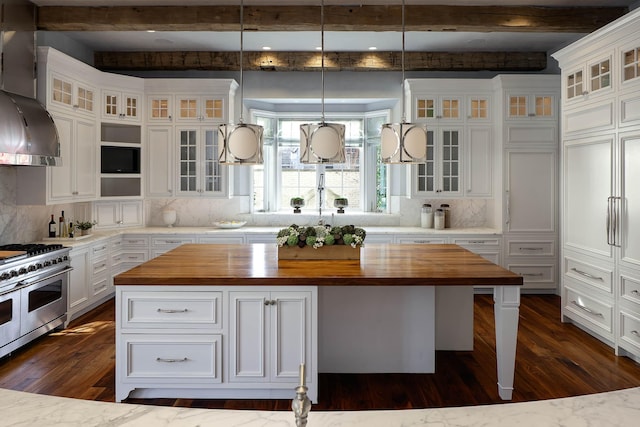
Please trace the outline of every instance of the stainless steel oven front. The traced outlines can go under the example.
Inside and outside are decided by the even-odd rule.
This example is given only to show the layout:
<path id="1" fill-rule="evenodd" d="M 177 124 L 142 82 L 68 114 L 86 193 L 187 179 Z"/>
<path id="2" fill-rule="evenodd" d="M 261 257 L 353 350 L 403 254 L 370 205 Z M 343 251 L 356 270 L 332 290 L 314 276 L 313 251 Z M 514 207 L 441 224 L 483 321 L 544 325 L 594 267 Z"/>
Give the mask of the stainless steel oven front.
<path id="1" fill-rule="evenodd" d="M 25 286 L 20 289 L 21 310 L 20 335 L 24 336 L 32 333 L 38 330 L 38 335 L 51 330 L 61 325 L 66 321 L 67 295 L 69 273 L 71 268 L 67 267 L 62 270 L 52 274 L 44 274 L 22 282 Z"/>

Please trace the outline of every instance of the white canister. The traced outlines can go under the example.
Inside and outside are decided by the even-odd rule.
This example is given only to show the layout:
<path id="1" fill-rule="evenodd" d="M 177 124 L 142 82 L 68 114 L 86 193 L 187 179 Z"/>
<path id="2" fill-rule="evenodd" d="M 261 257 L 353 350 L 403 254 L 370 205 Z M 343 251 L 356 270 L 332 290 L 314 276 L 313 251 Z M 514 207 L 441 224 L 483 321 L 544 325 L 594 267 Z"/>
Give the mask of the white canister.
<path id="1" fill-rule="evenodd" d="M 438 230 L 441 230 L 445 228 L 445 213 L 443 209 L 437 209 L 434 215 L 434 228 Z"/>
<path id="2" fill-rule="evenodd" d="M 421 211 L 421 227 L 424 228 L 433 228 L 433 211 L 431 205 L 432 204 L 423 204 Z"/>

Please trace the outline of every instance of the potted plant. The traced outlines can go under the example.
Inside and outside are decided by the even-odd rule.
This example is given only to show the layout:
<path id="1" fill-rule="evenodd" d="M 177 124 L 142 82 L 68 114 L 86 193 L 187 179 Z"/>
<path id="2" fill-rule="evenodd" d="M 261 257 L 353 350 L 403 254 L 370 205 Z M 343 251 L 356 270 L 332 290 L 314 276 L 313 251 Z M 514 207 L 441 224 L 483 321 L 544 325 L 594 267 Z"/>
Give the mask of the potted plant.
<path id="1" fill-rule="evenodd" d="M 292 197 L 290 200 L 290 206 L 295 208 L 294 209 L 294 213 L 301 213 L 301 212 L 300 208 L 305 206 L 305 203 L 304 198 L 300 197 Z"/>
<path id="2" fill-rule="evenodd" d="M 97 222 L 95 221 L 76 221 L 73 226 L 81 231 L 81 235 L 87 235 L 91 233 L 90 231 L 93 226 L 97 224 Z"/>

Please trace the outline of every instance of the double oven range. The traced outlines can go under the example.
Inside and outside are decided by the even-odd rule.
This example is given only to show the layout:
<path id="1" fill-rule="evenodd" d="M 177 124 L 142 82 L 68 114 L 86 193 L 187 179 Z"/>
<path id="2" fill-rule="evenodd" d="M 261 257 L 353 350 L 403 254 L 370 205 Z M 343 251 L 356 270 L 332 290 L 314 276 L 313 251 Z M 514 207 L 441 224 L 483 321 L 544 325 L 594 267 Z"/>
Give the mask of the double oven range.
<path id="1" fill-rule="evenodd" d="M 67 319 L 67 298 L 69 275 L 71 270 L 69 253 L 71 249 L 58 244 L 13 244 L 0 246 L 0 357 L 5 356 L 30 341 L 58 327 L 63 327 Z"/>

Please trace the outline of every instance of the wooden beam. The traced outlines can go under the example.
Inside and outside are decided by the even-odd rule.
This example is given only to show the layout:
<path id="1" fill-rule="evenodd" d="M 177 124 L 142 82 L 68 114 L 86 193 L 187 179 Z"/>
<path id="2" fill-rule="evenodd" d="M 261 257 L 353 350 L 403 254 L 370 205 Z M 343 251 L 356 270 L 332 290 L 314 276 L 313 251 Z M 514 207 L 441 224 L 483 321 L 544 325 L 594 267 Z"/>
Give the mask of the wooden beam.
<path id="1" fill-rule="evenodd" d="M 525 32 L 554 32 L 589 33 L 629 12 L 627 7 L 562 7 L 409 5 L 405 7 L 405 31 Z M 239 30 L 239 6 L 143 6 L 97 7 L 44 6 L 38 8 L 38 29 L 45 31 L 233 31 Z M 377 5 L 343 6 L 325 6 L 325 31 L 401 31 L 401 5 Z M 320 31 L 320 6 L 244 6 L 244 23 L 246 31 Z"/>
<path id="2" fill-rule="evenodd" d="M 476 71 L 480 70 L 499 71 L 539 71 L 546 68 L 547 60 L 546 52 L 405 52 L 405 71 Z M 193 51 L 189 52 L 96 52 L 94 56 L 94 67 L 103 70 L 186 70 L 239 71 L 240 56 L 238 52 L 216 52 Z M 243 71 L 321 71 L 321 54 L 317 52 L 243 52 L 244 61 Z M 325 52 L 325 71 L 401 71 L 401 52 Z"/>

